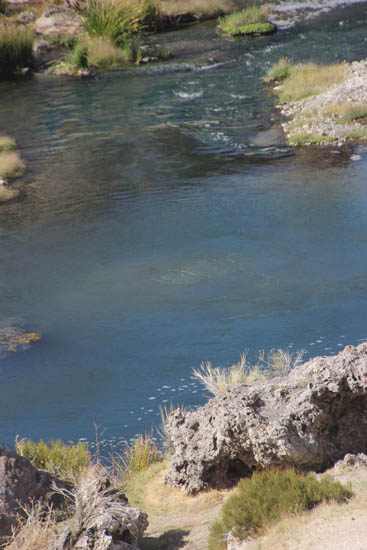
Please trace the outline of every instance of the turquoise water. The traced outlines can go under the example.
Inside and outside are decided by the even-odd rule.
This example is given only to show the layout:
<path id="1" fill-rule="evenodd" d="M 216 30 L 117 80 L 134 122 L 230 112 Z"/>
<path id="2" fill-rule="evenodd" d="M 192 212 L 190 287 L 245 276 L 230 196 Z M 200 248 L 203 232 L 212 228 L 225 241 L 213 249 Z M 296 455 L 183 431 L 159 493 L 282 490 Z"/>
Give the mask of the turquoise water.
<path id="1" fill-rule="evenodd" d="M 34 439 L 56 437 L 74 441 L 83 437 L 94 440 L 94 423 L 103 431 L 103 445 L 129 438 L 160 423 L 159 404 L 197 406 L 208 398 L 203 388 L 192 377 L 192 370 L 207 360 L 227 367 L 239 360 L 240 353 L 249 348 L 249 359 L 255 360 L 259 349 L 284 348 L 306 350 L 306 357 L 336 353 L 347 344 L 356 344 L 367 337 L 366 321 L 367 281 L 367 146 L 290 151 L 282 140 L 274 98 L 260 80 L 272 62 L 282 56 L 326 62 L 367 56 L 364 4 L 341 8 L 302 21 L 274 36 L 246 42 L 225 40 L 216 35 L 213 22 L 159 37 L 178 54 L 167 64 L 105 74 L 89 81 L 43 76 L 0 84 L 0 131 L 15 137 L 28 168 L 25 177 L 16 184 L 21 191 L 20 200 L 0 206 L 0 327 L 13 326 L 43 333 L 43 340 L 28 350 L 0 355 L 0 440 L 11 444 L 16 434 Z"/>

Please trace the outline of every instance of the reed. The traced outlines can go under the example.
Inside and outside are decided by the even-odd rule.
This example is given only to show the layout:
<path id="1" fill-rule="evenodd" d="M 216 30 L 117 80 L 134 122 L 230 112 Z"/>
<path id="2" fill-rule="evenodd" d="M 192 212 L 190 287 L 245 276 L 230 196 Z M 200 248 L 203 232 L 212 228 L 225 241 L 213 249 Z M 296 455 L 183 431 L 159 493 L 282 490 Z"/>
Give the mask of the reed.
<path id="1" fill-rule="evenodd" d="M 8 77 L 25 67 L 29 67 L 33 61 L 33 52 L 32 47 L 33 41 L 33 37 L 31 33 L 14 27 L 3 27 L 0 31 L 0 78 Z"/>

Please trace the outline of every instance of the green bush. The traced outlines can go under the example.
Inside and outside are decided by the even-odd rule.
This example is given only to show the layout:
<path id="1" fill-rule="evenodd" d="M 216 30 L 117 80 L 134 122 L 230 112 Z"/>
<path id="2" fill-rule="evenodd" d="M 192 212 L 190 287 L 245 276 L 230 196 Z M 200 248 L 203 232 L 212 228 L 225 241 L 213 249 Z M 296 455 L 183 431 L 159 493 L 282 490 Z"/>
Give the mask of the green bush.
<path id="1" fill-rule="evenodd" d="M 17 438 L 15 442 L 15 449 L 17 453 L 29 459 L 36 468 L 43 469 L 58 477 L 72 480 L 82 472 L 88 466 L 90 459 L 90 455 L 87 444 L 80 442 L 74 445 L 68 445 L 59 440 L 51 440 L 48 444 L 42 440 L 35 442 L 25 438 L 21 439 Z"/>
<path id="2" fill-rule="evenodd" d="M 250 6 L 242 11 L 230 14 L 222 18 L 219 18 L 219 28 L 226 34 L 231 36 L 248 35 L 267 34 L 275 31 L 276 29 L 275 25 L 269 22 L 269 11 L 267 6 L 258 7 L 256 6 Z"/>
<path id="3" fill-rule="evenodd" d="M 15 28 L 9 28 L 5 27 L 0 30 L 0 77 L 7 77 L 15 73 L 22 68 L 30 66 L 33 60 L 33 50 L 32 52 L 33 37 L 31 33 Z"/>
<path id="4" fill-rule="evenodd" d="M 6 10 L 6 0 L 0 0 L 0 14 L 5 14 Z"/>
<path id="5" fill-rule="evenodd" d="M 115 44 L 122 45 L 131 34 L 136 33 L 144 28 L 152 26 L 156 17 L 158 16 L 158 10 L 157 6 L 153 0 L 87 0 L 85 6 L 81 11 L 84 21 L 85 30 L 91 37 L 96 36 L 108 37 Z"/>
<path id="6" fill-rule="evenodd" d="M 345 486 L 327 476 L 322 477 L 319 482 L 313 474 L 305 475 L 297 474 L 293 468 L 285 471 L 270 470 L 254 474 L 251 478 L 241 480 L 235 493 L 225 503 L 222 509 L 221 516 L 211 527 L 208 544 L 208 550 L 223 550 L 227 549 L 226 536 L 230 531 L 241 540 L 245 539 L 247 536 L 260 534 L 266 526 L 274 522 L 285 515 L 299 513 L 310 509 L 324 501 L 346 502 L 352 495 L 349 485 Z"/>

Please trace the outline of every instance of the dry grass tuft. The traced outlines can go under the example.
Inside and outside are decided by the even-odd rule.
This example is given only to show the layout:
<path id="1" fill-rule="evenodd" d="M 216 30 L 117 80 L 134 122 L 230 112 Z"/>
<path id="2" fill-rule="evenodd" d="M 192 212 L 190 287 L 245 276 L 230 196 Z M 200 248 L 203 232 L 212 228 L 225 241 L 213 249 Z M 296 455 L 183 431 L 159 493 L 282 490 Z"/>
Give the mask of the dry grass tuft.
<path id="1" fill-rule="evenodd" d="M 114 45 L 110 39 L 96 36 L 87 38 L 86 42 L 88 49 L 88 56 L 90 65 L 100 68 L 117 68 L 124 64 L 125 60 L 124 52 L 121 48 Z"/>
<path id="2" fill-rule="evenodd" d="M 10 150 L 0 152 L 0 177 L 6 179 L 11 179 L 22 175 L 24 171 L 25 167 L 23 162 L 17 152 Z"/>
<path id="3" fill-rule="evenodd" d="M 341 83 L 346 77 L 346 64 L 337 64 L 321 66 L 313 63 L 305 63 L 303 64 L 297 64 L 289 66 L 289 72 L 281 86 L 276 90 L 279 95 L 280 101 L 285 102 L 297 101 L 306 97 L 316 95 L 325 91 L 334 85 Z"/>
<path id="4" fill-rule="evenodd" d="M 15 140 L 7 136 L 1 135 L 0 136 L 0 152 L 11 151 L 15 150 L 16 146 Z"/>
<path id="5" fill-rule="evenodd" d="M 300 351 L 294 354 L 280 349 L 276 350 L 271 350 L 266 359 L 264 351 L 259 353 L 259 357 L 257 363 L 253 365 L 247 363 L 247 351 L 242 354 L 239 362 L 229 368 L 213 367 L 211 362 L 202 363 L 200 369 L 194 369 L 193 374 L 205 387 L 208 391 L 214 395 L 218 395 L 222 393 L 230 386 L 237 384 L 246 384 L 248 385 L 265 382 L 268 378 L 276 376 L 283 376 L 289 373 L 291 369 L 301 363 L 304 351 Z"/>
<path id="6" fill-rule="evenodd" d="M 35 505 L 24 509 L 26 516 L 26 521 L 19 526 L 14 532 L 10 542 L 5 546 L 4 550 L 49 550 L 56 545 L 58 538 L 58 532 L 53 512 L 50 508 L 46 514 L 44 508 L 39 505 Z"/>
<path id="7" fill-rule="evenodd" d="M 153 436 L 153 432 L 149 434 L 140 435 L 131 442 L 125 442 L 123 453 L 115 453 L 112 457 L 112 466 L 115 476 L 116 477 L 121 480 L 122 485 L 132 478 L 138 473 L 146 470 L 150 465 L 162 461 L 162 455 Z"/>
<path id="8" fill-rule="evenodd" d="M 367 103 L 363 102 L 357 103 L 340 102 L 338 103 L 329 103 L 324 111 L 324 113 L 337 118 L 343 123 L 348 123 L 357 120 L 362 119 L 367 117 Z"/>

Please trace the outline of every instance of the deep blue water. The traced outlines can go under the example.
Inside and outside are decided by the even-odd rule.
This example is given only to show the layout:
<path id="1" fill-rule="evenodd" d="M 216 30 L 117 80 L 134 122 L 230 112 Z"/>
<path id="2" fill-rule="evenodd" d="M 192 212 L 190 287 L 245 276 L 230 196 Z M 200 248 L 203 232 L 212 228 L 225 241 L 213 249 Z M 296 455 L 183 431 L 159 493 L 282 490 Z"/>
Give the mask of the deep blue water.
<path id="1" fill-rule="evenodd" d="M 27 80 L 0 83 L 0 132 L 13 136 L 27 165 L 26 175 L 16 185 L 21 191 L 21 200 L 0 206 L 0 327 L 15 326 L 44 335 L 41 342 L 24 351 L 0 355 L 0 441 L 12 443 L 16 435 L 33 438 L 94 439 L 94 423 L 100 426 L 105 442 L 127 439 L 160 423 L 159 404 L 197 406 L 208 398 L 203 388 L 191 376 L 204 360 L 227 367 L 237 361 L 246 348 L 254 361 L 259 351 L 273 348 L 306 349 L 306 357 L 333 353 L 367 338 L 367 146 L 289 151 L 279 136 L 268 143 L 268 129 L 280 126 L 274 97 L 260 79 L 272 62 L 283 56 L 320 62 L 359 59 L 367 55 L 365 4 L 337 9 L 306 20 L 269 38 L 230 42 L 216 35 L 214 22 L 159 37 L 181 53 L 166 64 L 104 74 L 90 81 L 39 75 Z"/>

